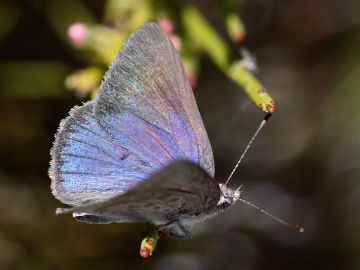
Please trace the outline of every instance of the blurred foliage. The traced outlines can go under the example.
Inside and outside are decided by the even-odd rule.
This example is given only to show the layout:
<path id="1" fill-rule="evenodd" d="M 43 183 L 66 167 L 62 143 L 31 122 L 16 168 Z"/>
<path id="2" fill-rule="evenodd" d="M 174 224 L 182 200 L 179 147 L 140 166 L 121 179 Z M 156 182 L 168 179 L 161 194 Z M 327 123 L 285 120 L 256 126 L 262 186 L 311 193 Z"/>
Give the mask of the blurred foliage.
<path id="1" fill-rule="evenodd" d="M 0 40 L 5 37 L 8 32 L 13 28 L 18 21 L 20 17 L 20 11 L 16 4 L 15 4 L 11 2 L 5 2 L 2 6 L 0 10 Z"/>
<path id="2" fill-rule="evenodd" d="M 194 6 L 173 2 L 169 3 L 159 0 L 109 0 L 104 2 L 104 13 L 99 23 L 91 12 L 82 1 L 56 0 L 47 2 L 41 8 L 56 34 L 65 42 L 69 41 L 76 50 L 82 54 L 89 66 L 85 68 L 67 76 L 65 86 L 78 92 L 80 96 L 85 96 L 87 93 L 94 97 L 100 83 L 98 72 L 88 72 L 96 70 L 104 73 L 125 40 L 132 33 L 144 23 L 151 21 L 157 21 L 165 28 L 174 44 L 185 59 L 184 65 L 192 86 L 195 86 L 200 68 L 198 54 L 202 52 L 206 53 L 223 72 L 243 89 L 259 108 L 267 112 L 273 112 L 274 101 L 268 94 L 265 89 L 255 77 L 250 75 L 251 71 L 247 70 L 246 66 L 239 65 L 240 61 L 232 60 L 230 48 L 225 41 L 214 29 L 204 15 Z M 240 18 L 235 12 L 231 12 L 232 7 L 239 6 L 240 1 L 232 0 L 220 4 L 225 27 L 230 38 L 236 42 L 242 42 L 245 36 L 245 28 Z M 57 93 L 53 91 L 39 91 L 31 89 L 13 89 L 11 84 L 6 86 L 9 94 L 18 95 L 22 93 L 26 96 L 52 95 Z M 34 66 L 34 73 L 38 74 L 42 72 Z M 49 78 L 53 74 L 49 69 Z M 90 81 L 86 87 L 84 81 Z M 257 92 L 261 89 L 261 95 Z"/>
<path id="3" fill-rule="evenodd" d="M 62 95 L 63 90 L 62 86 L 65 74 L 69 72 L 69 67 L 61 63 L 57 62 L 33 61 L 2 61 L 0 64 L 0 79 L 2 91 L 1 95 L 5 97 L 28 97 L 37 98 L 47 96 L 50 91 L 52 95 L 57 96 Z"/>

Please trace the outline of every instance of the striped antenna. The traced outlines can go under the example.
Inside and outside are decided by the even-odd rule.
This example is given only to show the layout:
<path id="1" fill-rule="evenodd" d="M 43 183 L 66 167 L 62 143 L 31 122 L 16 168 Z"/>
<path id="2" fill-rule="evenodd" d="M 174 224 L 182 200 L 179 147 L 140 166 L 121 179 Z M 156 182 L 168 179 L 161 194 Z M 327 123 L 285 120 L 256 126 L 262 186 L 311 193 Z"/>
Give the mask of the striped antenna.
<path id="1" fill-rule="evenodd" d="M 273 114 L 268 113 L 262 121 L 251 139 L 247 145 L 245 149 L 237 163 L 231 173 L 227 180 L 226 179 L 225 185 L 227 185 L 236 170 L 243 159 L 248 150 L 260 131 L 264 126 L 271 116 Z"/>
<path id="2" fill-rule="evenodd" d="M 238 199 L 238 200 L 254 208 L 264 214 L 275 220 L 284 225 L 289 227 L 293 228 L 299 232 L 302 233 L 304 232 L 304 228 L 297 224 L 290 223 L 283 220 L 273 215 L 259 207 L 241 198 Z"/>

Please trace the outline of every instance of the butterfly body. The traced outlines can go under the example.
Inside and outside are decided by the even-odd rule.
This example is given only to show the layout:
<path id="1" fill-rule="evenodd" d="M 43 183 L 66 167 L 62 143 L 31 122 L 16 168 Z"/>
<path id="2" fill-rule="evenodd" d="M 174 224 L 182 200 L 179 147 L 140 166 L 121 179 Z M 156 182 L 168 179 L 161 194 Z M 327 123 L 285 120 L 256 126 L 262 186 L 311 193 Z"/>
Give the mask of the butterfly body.
<path id="1" fill-rule="evenodd" d="M 72 208 L 58 208 L 56 213 L 72 213 L 75 219 L 88 223 L 135 222 L 149 222 L 165 227 L 173 234 L 183 238 L 190 238 L 189 230 L 192 224 L 203 220 L 224 210 L 239 198 L 240 193 L 214 181 L 214 160 L 210 144 L 188 80 L 178 54 L 164 30 L 155 23 L 147 23 L 135 32 L 123 46 L 105 76 L 96 99 L 72 109 L 68 117 L 61 122 L 51 153 L 52 158 L 49 174 L 52 181 L 52 191 L 55 197 Z"/>

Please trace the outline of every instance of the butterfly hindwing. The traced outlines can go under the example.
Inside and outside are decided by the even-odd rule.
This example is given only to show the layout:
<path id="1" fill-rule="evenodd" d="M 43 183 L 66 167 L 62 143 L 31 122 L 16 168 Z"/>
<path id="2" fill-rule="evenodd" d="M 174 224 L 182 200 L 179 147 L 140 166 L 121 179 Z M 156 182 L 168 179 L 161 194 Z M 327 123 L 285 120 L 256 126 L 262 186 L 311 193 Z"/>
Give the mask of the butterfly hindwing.
<path id="1" fill-rule="evenodd" d="M 78 220 L 93 223 L 150 221 L 156 224 L 164 224 L 170 222 L 208 214 L 215 207 L 218 202 L 220 195 L 219 187 L 216 181 L 197 165 L 191 162 L 179 161 L 171 164 L 153 175 L 145 181 L 126 192 L 120 195 L 115 196 L 105 201 L 92 203 L 86 205 L 73 208 L 63 209 L 59 209 L 57 213 L 74 213 Z"/>

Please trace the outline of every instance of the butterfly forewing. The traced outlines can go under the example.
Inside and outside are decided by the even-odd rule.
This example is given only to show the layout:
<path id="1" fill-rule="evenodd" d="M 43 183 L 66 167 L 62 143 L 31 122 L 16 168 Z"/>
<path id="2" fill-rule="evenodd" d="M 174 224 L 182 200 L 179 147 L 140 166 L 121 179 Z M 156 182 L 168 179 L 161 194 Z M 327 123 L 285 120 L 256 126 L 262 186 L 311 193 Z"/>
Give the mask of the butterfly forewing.
<path id="1" fill-rule="evenodd" d="M 100 123 L 110 134 L 126 144 L 133 153 L 141 156 L 147 161 L 149 166 L 158 168 L 167 164 L 174 159 L 189 159 L 200 165 L 212 175 L 214 174 L 214 163 L 210 144 L 199 113 L 194 97 L 179 56 L 164 30 L 155 23 L 147 23 L 135 32 L 124 45 L 106 75 L 96 102 L 96 113 Z M 124 130 L 124 126 L 131 129 Z"/>
<path id="2" fill-rule="evenodd" d="M 72 110 L 69 117 L 62 121 L 51 152 L 52 158 L 49 174 L 52 180 L 52 189 L 55 196 L 63 202 L 74 206 L 105 200 L 112 196 L 125 192 L 168 164 L 176 160 L 190 160 L 204 168 L 210 176 L 214 176 L 214 162 L 211 147 L 198 110 L 194 97 L 179 56 L 164 30 L 155 23 L 147 23 L 135 32 L 125 44 L 105 76 L 96 99 Z"/>
<path id="3" fill-rule="evenodd" d="M 141 180 L 152 173 L 146 170 L 146 166 L 141 166 L 141 161 L 128 156 L 129 151 L 102 129 L 98 124 L 93 111 L 94 107 L 94 101 L 87 103 L 80 107 L 76 107 L 72 109 L 68 118 L 62 121 L 51 153 L 53 158 L 49 172 L 52 179 L 52 189 L 55 196 L 63 202 L 74 206 L 87 202 L 102 200 L 127 190 Z"/>

